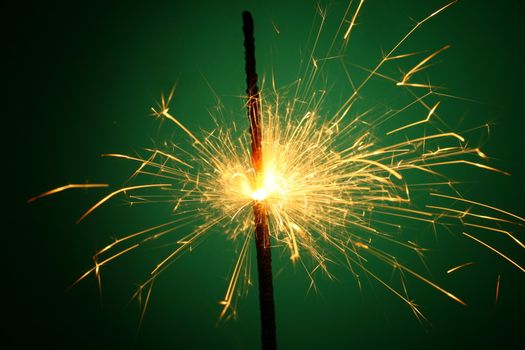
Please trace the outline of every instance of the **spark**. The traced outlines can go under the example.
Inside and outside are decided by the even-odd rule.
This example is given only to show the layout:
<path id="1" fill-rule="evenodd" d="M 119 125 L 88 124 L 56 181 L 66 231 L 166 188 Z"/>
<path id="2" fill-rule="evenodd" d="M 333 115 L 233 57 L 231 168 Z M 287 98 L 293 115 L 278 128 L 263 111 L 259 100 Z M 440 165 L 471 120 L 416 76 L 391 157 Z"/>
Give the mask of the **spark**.
<path id="1" fill-rule="evenodd" d="M 488 244 L 473 236 L 465 232 L 463 232 L 463 236 L 464 235 L 484 246 L 497 254 L 509 262 L 523 272 L 525 272 L 525 268 L 521 266 L 517 263 L 501 252 Z"/>
<path id="2" fill-rule="evenodd" d="M 42 198 L 48 196 L 64 191 L 71 189 L 82 188 L 86 189 L 91 188 L 100 188 L 107 187 L 110 185 L 106 184 L 68 184 L 48 191 L 33 197 L 27 200 L 27 203 L 30 203 Z"/>
<path id="3" fill-rule="evenodd" d="M 350 36 L 350 34 L 352 30 L 355 25 L 355 22 L 359 13 L 364 2 L 364 0 L 360 0 L 357 9 L 354 14 L 348 28 L 343 37 L 344 40 L 348 40 Z"/>
<path id="4" fill-rule="evenodd" d="M 425 58 L 421 61 L 404 75 L 401 81 L 396 84 L 399 86 L 403 86 L 422 87 L 429 88 L 431 85 L 412 83 L 408 82 L 411 77 L 416 73 L 424 69 L 426 64 L 432 59 L 442 52 L 450 48 L 450 45 L 446 45 Z"/>
<path id="5" fill-rule="evenodd" d="M 431 205 L 426 205 L 427 208 L 440 210 L 444 212 L 450 212 L 458 214 L 458 218 L 464 218 L 468 216 L 483 219 L 494 221 L 503 222 L 516 225 L 523 226 L 523 224 L 501 218 L 488 215 L 483 215 L 474 213 L 470 210 L 460 210 L 447 207 Z M 510 232 L 506 231 L 499 231 L 511 236 L 518 244 L 522 245 Z M 469 225 L 473 226 L 476 224 L 471 224 Z M 478 225 L 477 227 L 483 228 Z M 492 229 L 491 227 L 487 229 Z"/>
<path id="6" fill-rule="evenodd" d="M 147 184 L 145 185 L 132 186 L 119 189 L 112 192 L 103 198 L 94 205 L 81 216 L 77 221 L 77 223 L 79 223 L 83 220 L 91 213 L 96 209 L 107 201 L 114 196 L 120 193 L 134 190 L 139 189 L 141 189 L 153 187 L 168 187 L 172 185 L 170 184 Z"/>
<path id="7" fill-rule="evenodd" d="M 424 119 L 398 128 L 387 132 L 387 135 L 389 135 L 408 128 L 421 124 L 425 123 L 429 121 L 431 116 L 433 115 L 438 106 L 439 106 L 440 102 L 437 102 L 428 113 L 427 117 Z"/>
<path id="8" fill-rule="evenodd" d="M 490 209 L 504 214 L 512 217 L 521 221 L 525 222 L 525 218 L 522 217 L 512 213 L 493 206 L 492 206 L 471 200 L 469 200 L 464 198 L 451 196 L 443 194 L 437 193 L 430 193 L 430 195 L 445 198 L 451 199 L 472 204 Z"/>
<path id="9" fill-rule="evenodd" d="M 466 226 L 476 227 L 479 228 L 496 232 L 502 233 L 506 235 L 516 242 L 521 248 L 525 249 L 525 245 L 511 233 L 508 231 L 495 228 L 482 225 L 479 225 L 471 223 L 465 223 Z"/>
<path id="10" fill-rule="evenodd" d="M 474 262 L 467 262 L 452 268 L 448 270 L 447 269 L 447 274 L 449 274 L 458 270 L 464 267 L 469 266 L 474 264 Z"/>
<path id="11" fill-rule="evenodd" d="M 277 24 L 276 23 L 272 21 L 272 25 L 276 33 L 276 34 L 280 34 L 281 33 L 279 28 Z"/>
<path id="12" fill-rule="evenodd" d="M 495 304 L 497 304 L 498 303 L 500 287 L 500 274 L 498 274 L 496 286 L 495 295 Z"/>

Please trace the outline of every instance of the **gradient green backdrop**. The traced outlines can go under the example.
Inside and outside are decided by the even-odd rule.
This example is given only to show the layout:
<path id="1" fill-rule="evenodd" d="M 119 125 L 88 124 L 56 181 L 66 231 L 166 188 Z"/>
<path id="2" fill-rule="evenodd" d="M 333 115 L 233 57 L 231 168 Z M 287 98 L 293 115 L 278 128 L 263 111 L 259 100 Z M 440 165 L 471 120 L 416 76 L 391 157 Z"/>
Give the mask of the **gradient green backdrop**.
<path id="1" fill-rule="evenodd" d="M 160 255 L 155 250 L 128 257 L 103 271 L 103 296 L 100 300 L 94 280 L 89 280 L 66 292 L 70 283 L 91 264 L 91 255 L 114 237 L 162 220 L 170 211 L 163 205 L 139 210 L 125 208 L 117 200 L 78 226 L 73 223 L 103 192 L 72 191 L 28 205 L 24 203 L 29 197 L 60 185 L 87 181 L 121 185 L 131 168 L 129 163 L 98 157 L 105 152 L 131 153 L 181 133 L 149 116 L 149 109 L 161 91 L 166 91 L 177 81 L 173 110 L 190 128 L 209 128 L 212 124 L 208 113 L 216 101 L 203 76 L 208 80 L 224 104 L 226 114 L 245 114 L 240 97 L 244 91 L 241 10 L 250 9 L 255 17 L 258 70 L 261 75 L 274 69 L 280 85 L 293 82 L 315 14 L 315 1 L 236 1 L 178 1 L 108 4 L 85 2 L 27 4 L 16 9 L 3 9 L 6 39 L 3 57 L 8 59 L 3 109 L 4 136 L 3 187 L 9 193 L 3 204 L 3 307 L 9 347 L 102 348 L 250 349 L 259 347 L 259 320 L 256 288 L 239 303 L 239 319 L 214 326 L 233 262 L 233 246 L 217 234 L 182 259 L 157 282 L 142 328 L 137 332 L 139 310 L 128 298 L 148 267 L 142 263 Z M 376 284 L 366 282 L 361 294 L 350 275 L 336 268 L 338 281 L 319 280 L 320 294 L 307 293 L 306 275 L 299 269 L 274 267 L 279 346 L 284 349 L 342 349 L 479 348 L 490 345 L 512 349 L 512 342 L 522 340 L 525 286 L 523 274 L 467 239 L 437 240 L 428 262 L 440 267 L 432 276 L 462 296 L 470 305 L 464 308 L 426 286 L 412 280 L 410 290 L 433 326 L 422 326 L 400 301 Z M 525 168 L 523 164 L 524 136 L 523 5 L 516 1 L 461 1 L 427 24 L 407 45 L 407 50 L 437 49 L 449 42 L 453 47 L 441 56 L 428 75 L 451 93 L 477 100 L 481 103 L 449 102 L 449 121 L 454 127 L 461 120 L 474 125 L 492 122 L 492 134 L 482 148 L 494 158 L 490 163 L 514 174 L 510 177 L 476 172 L 464 189 L 467 195 L 523 215 Z M 411 17 L 418 20 L 442 5 L 443 1 L 392 1 L 367 1 L 355 30 L 351 61 L 369 67 L 412 25 Z M 441 267 L 453 265 L 447 259 L 448 243 L 465 250 L 465 260 L 476 256 L 476 267 L 452 280 L 446 279 Z M 346 2 L 330 1 L 328 27 L 333 28 Z M 494 306 L 494 286 L 499 272 L 502 280 L 499 303 Z M 271 23 L 277 24 L 281 33 L 277 35 Z M 276 257 L 276 264 L 288 259 Z M 380 90 L 374 98 L 382 99 Z"/>

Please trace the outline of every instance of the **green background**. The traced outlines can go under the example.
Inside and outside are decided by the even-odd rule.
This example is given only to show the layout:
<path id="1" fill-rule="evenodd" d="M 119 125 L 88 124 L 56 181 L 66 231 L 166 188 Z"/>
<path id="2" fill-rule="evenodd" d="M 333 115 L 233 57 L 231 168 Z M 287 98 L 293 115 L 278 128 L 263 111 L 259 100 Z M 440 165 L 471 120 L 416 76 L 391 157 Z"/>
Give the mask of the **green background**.
<path id="1" fill-rule="evenodd" d="M 128 296 L 160 252 L 148 251 L 130 256 L 103 271 L 103 298 L 99 298 L 95 281 L 89 280 L 66 292 L 66 288 L 91 264 L 91 255 L 116 236 L 162 221 L 171 210 L 163 205 L 131 210 L 115 201 L 79 226 L 73 223 L 103 192 L 70 191 L 29 205 L 24 202 L 33 195 L 67 183 L 102 182 L 121 185 L 132 168 L 129 163 L 99 157 L 103 152 L 132 153 L 181 134 L 148 115 L 157 96 L 178 82 L 172 109 L 192 130 L 213 127 L 208 111 L 217 103 L 206 79 L 225 105 L 224 113 L 239 121 L 243 118 L 244 69 L 240 13 L 247 8 L 255 15 L 258 70 L 261 76 L 274 70 L 279 84 L 290 84 L 297 78 L 298 62 L 306 50 L 308 35 L 315 19 L 315 3 L 306 1 L 238 1 L 153 2 L 112 4 L 74 3 L 27 4 L 16 9 L 3 9 L 6 39 L 3 56 L 7 61 L 3 110 L 4 134 L 3 188 L 9 195 L 4 199 L 3 298 L 4 319 L 8 322 L 7 339 L 11 346 L 97 348 L 257 348 L 259 343 L 257 292 L 254 288 L 239 303 L 239 318 L 215 326 L 233 260 L 234 246 L 220 235 L 212 235 L 202 246 L 182 258 L 157 283 L 142 328 L 137 332 L 139 310 Z M 378 285 L 366 282 L 361 293 L 350 274 L 336 267 L 337 281 L 319 279 L 320 294 L 308 293 L 305 273 L 289 264 L 287 256 L 275 256 L 275 291 L 279 345 L 285 349 L 345 348 L 479 348 L 491 345 L 507 348 L 522 338 L 525 286 L 522 273 L 470 241 L 449 236 L 437 241 L 428 257 L 434 280 L 444 283 L 467 301 L 467 309 L 420 283 L 411 280 L 411 293 L 433 325 L 421 325 L 406 307 Z M 524 90 L 522 6 L 515 1 L 461 1 L 425 25 L 403 50 L 435 50 L 448 43 L 452 46 L 427 73 L 450 93 L 480 102 L 445 102 L 448 120 L 452 126 L 492 123 L 490 138 L 483 142 L 485 152 L 494 157 L 489 163 L 513 173 L 512 177 L 475 172 L 469 177 L 461 167 L 456 174 L 472 180 L 462 188 L 466 195 L 522 215 L 525 173 L 522 154 L 525 144 L 522 107 Z M 352 39 L 350 61 L 370 68 L 414 22 L 445 3 L 440 1 L 371 1 L 364 6 Z M 475 267 L 447 280 L 443 270 L 468 259 L 477 261 Z M 335 27 L 346 4 L 335 1 L 329 4 L 328 32 Z M 499 273 L 502 280 L 499 303 L 494 305 L 494 284 Z M 367 95 L 385 103 L 391 97 L 372 90 Z M 335 103 L 347 93 L 342 90 L 326 103 Z M 463 255 L 465 260 L 448 259 L 450 251 Z M 523 251 L 514 250 L 514 256 L 523 257 Z M 272 22 L 281 29 L 277 35 Z"/>

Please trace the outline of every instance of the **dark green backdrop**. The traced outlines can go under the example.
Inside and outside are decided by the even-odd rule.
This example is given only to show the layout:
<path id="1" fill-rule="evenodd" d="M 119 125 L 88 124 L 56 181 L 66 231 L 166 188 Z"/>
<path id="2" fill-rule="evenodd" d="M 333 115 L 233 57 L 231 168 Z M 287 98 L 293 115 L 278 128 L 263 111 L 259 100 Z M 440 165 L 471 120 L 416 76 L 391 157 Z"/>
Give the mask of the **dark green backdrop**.
<path id="1" fill-rule="evenodd" d="M 289 84 L 296 78 L 297 66 L 315 16 L 315 3 L 306 1 L 177 1 L 111 4 L 85 2 L 25 4 L 16 9 L 2 9 L 6 38 L 2 55 L 9 61 L 4 67 L 3 140 L 3 189 L 8 193 L 3 202 L 3 314 L 11 347 L 51 345 L 55 348 L 257 348 L 259 343 L 257 290 L 239 302 L 239 318 L 214 327 L 233 261 L 233 246 L 220 236 L 213 236 L 158 280 L 142 328 L 137 332 L 139 311 L 134 303 L 128 303 L 131 291 L 146 269 L 142 263 L 150 252 L 128 257 L 105 270 L 102 301 L 92 280 L 65 291 L 72 281 L 91 264 L 90 256 L 113 237 L 161 220 L 170 211 L 163 205 L 136 211 L 114 203 L 79 226 L 73 222 L 102 192 L 72 191 L 28 205 L 24 202 L 33 195 L 70 182 L 107 182 L 121 185 L 131 168 L 128 163 L 98 157 L 105 152 L 131 153 L 170 137 L 174 129 L 149 117 L 149 108 L 160 93 L 178 82 L 173 109 L 192 129 L 212 127 L 208 112 L 217 102 L 203 77 L 209 81 L 224 104 L 227 115 L 244 114 L 240 97 L 244 90 L 241 10 L 251 9 L 256 23 L 258 69 L 261 75 L 274 69 L 279 84 Z M 468 348 L 477 349 L 490 344 L 512 349 L 512 342 L 522 340 L 525 286 L 523 274 L 472 242 L 451 239 L 467 256 L 483 253 L 476 267 L 449 284 L 470 304 L 466 309 L 415 281 L 410 290 L 433 325 L 423 327 L 402 303 L 375 284 L 366 284 L 361 294 L 350 275 L 336 269 L 338 281 L 319 280 L 320 294 L 308 293 L 305 273 L 288 266 L 274 279 L 279 343 L 283 349 L 350 348 Z M 465 194 L 524 216 L 524 129 L 523 6 L 516 1 L 461 1 L 427 24 L 408 44 L 407 50 L 437 49 L 449 42 L 453 46 L 438 61 L 430 77 L 453 94 L 474 99 L 481 103 L 449 102 L 449 123 L 454 126 L 461 119 L 475 125 L 492 122 L 492 133 L 482 148 L 494 158 L 490 163 L 514 174 L 510 177 L 499 175 L 473 176 L 473 182 L 464 187 Z M 445 3 L 441 1 L 391 1 L 366 2 L 355 31 L 352 61 L 369 67 L 411 26 L 411 18 L 419 19 Z M 438 240 L 428 263 L 446 261 L 447 248 Z M 329 5 L 329 28 L 334 26 L 345 3 L 335 1 Z M 497 273 L 502 277 L 500 301 L 494 306 L 494 290 Z M 432 275 L 438 280 L 445 280 L 442 268 Z M 273 23 L 279 27 L 281 34 L 275 34 Z M 380 90 L 374 98 L 383 100 Z"/>

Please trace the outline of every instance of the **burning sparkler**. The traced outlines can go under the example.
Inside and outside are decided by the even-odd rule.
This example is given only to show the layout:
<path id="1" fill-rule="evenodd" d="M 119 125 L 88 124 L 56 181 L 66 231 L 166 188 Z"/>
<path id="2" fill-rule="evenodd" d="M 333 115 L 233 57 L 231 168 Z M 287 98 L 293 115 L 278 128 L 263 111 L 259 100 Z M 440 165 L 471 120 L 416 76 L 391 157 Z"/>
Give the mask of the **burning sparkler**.
<path id="1" fill-rule="evenodd" d="M 130 178 L 130 186 L 113 190 L 95 204 L 80 217 L 79 222 L 119 194 L 126 194 L 131 203 L 169 202 L 173 207 L 173 217 L 159 225 L 118 238 L 94 255 L 94 266 L 79 277 L 75 284 L 92 275 L 101 283 L 101 269 L 109 263 L 163 237 L 172 237 L 177 246 L 155 266 L 134 295 L 142 304 L 143 317 L 155 279 L 186 251 L 197 245 L 210 234 L 221 231 L 241 245 L 222 305 L 221 318 L 235 314 L 236 297 L 240 287 L 250 281 L 248 264 L 254 219 L 257 227 L 258 254 L 269 254 L 271 242 L 275 249 L 284 248 L 293 263 L 303 266 L 310 280 L 310 287 L 315 289 L 315 277 L 319 272 L 331 278 L 330 263 L 340 263 L 348 267 L 359 285 L 361 272 L 375 280 L 403 301 L 418 318 L 425 318 L 409 295 L 404 284 L 405 276 L 413 276 L 456 302 L 466 305 L 464 300 L 400 261 L 400 256 L 390 250 L 398 248 L 422 258 L 426 248 L 402 236 L 400 220 L 427 223 L 435 233 L 438 227 L 460 227 L 463 235 L 504 259 L 521 272 L 525 271 L 519 261 L 470 232 L 480 230 L 503 235 L 523 250 L 524 245 L 511 228 L 525 225 L 525 218 L 485 204 L 463 198 L 442 169 L 452 166 L 472 167 L 507 174 L 487 164 L 487 156 L 477 147 L 470 146 L 464 132 L 451 131 L 440 122 L 439 110 L 447 96 L 437 91 L 430 83 L 418 80 L 418 74 L 450 46 L 445 46 L 429 54 L 402 52 L 403 45 L 418 28 L 453 4 L 447 4 L 416 23 L 372 68 L 363 68 L 367 75 L 358 83 L 351 82 L 353 88 L 334 113 L 327 114 L 324 104 L 327 92 L 313 88 L 329 57 L 341 57 L 349 43 L 364 2 L 349 5 L 328 51 L 321 57 L 315 50 L 327 13 L 320 10 L 321 24 L 303 78 L 285 91 L 278 89 L 272 78 L 270 89 L 257 91 L 255 69 L 248 64 L 248 100 L 251 134 L 246 133 L 245 122 L 235 122 L 226 126 L 218 122 L 214 131 L 196 133 L 171 112 L 169 107 L 174 91 L 162 97 L 159 106 L 153 109 L 154 116 L 168 120 L 185 133 L 191 152 L 177 143 L 162 149 L 151 149 L 141 156 L 110 154 L 104 155 L 138 163 L 137 168 Z M 364 87 L 373 79 L 389 83 L 389 88 L 405 90 L 414 97 L 411 102 L 398 108 L 379 113 L 372 109 L 356 112 L 354 108 Z M 400 273 L 402 288 L 394 287 L 371 268 L 372 260 L 380 261 Z M 381 70 L 385 66 L 417 55 L 421 58 L 400 77 L 392 77 Z M 30 201 L 68 189 L 109 186 L 105 184 L 70 184 L 34 197 Z M 259 270 L 259 278 L 271 282 L 271 268 L 269 264 Z M 404 120 L 415 107 L 422 107 L 426 112 L 414 120 Z M 245 15 L 245 30 L 247 34 L 247 58 L 250 54 L 250 18 Z M 449 274 L 474 263 L 467 262 L 450 270 Z M 498 299 L 500 279 L 498 275 L 496 294 Z M 182 228 L 190 228 L 189 233 L 182 235 Z M 413 180 L 415 172 L 421 175 L 418 181 Z M 388 120 L 389 129 L 381 133 Z"/>
<path id="2" fill-rule="evenodd" d="M 261 320 L 261 333 L 262 345 L 264 349 L 275 349 L 277 346 L 275 328 L 275 310 L 273 292 L 273 282 L 271 262 L 271 249 L 267 207 L 265 203 L 270 193 L 266 181 L 265 165 L 262 143 L 262 127 L 260 106 L 259 102 L 260 98 L 257 83 L 255 48 L 253 33 L 254 29 L 253 18 L 249 12 L 243 12 L 243 25 L 246 66 L 248 106 L 248 115 L 250 122 L 250 130 L 252 145 L 251 157 L 255 182 L 255 190 L 251 195 L 254 201 L 253 210 L 255 227 L 259 283 L 259 293 Z"/>

